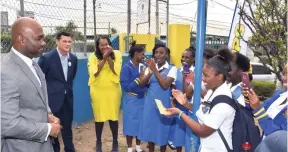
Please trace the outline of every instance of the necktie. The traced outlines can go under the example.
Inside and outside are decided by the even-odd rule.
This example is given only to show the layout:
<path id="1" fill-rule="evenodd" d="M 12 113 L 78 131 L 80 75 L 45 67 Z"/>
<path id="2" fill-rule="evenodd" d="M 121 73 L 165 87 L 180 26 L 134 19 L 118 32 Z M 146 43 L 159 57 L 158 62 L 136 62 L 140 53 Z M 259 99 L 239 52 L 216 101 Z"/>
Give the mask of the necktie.
<path id="1" fill-rule="evenodd" d="M 35 70 L 37 75 L 38 75 L 38 77 L 40 80 L 41 86 L 43 90 L 45 90 L 43 88 L 46 87 L 46 82 L 45 77 L 41 69 L 38 64 L 34 61 L 32 62 L 32 66 L 33 66 Z"/>

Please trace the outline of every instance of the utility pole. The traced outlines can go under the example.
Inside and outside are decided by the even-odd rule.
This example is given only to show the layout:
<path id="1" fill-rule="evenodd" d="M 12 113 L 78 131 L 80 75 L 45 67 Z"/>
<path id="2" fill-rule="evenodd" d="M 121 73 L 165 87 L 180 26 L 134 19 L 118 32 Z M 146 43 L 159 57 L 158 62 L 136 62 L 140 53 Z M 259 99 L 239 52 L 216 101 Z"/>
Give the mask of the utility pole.
<path id="1" fill-rule="evenodd" d="M 156 33 L 157 35 L 162 33 L 159 33 L 159 2 L 160 1 L 156 0 L 156 15 L 155 13 L 156 17 Z"/>
<path id="2" fill-rule="evenodd" d="M 111 36 L 111 25 L 109 21 L 108 26 L 108 34 L 110 38 Z"/>
<path id="3" fill-rule="evenodd" d="M 129 40 L 131 29 L 131 0 L 128 0 L 127 15 L 128 13 L 127 18 L 127 34 L 126 45 L 125 49 L 126 47 L 126 52 L 128 52 L 129 48 Z"/>
<path id="4" fill-rule="evenodd" d="M 24 0 L 20 0 L 20 16 L 23 17 L 24 17 L 25 13 L 24 8 Z"/>
<path id="5" fill-rule="evenodd" d="M 167 29 L 166 33 L 167 31 L 166 36 L 166 47 L 169 47 L 168 43 L 169 37 L 169 0 L 167 0 L 167 6 L 166 19 L 167 28 L 166 31 Z"/>
<path id="6" fill-rule="evenodd" d="M 166 47 L 168 47 L 168 43 L 169 29 L 169 0 L 164 1 L 166 0 L 159 0 L 157 1 L 165 2 L 167 4 L 166 7 L 167 8 L 166 13 Z"/>
<path id="7" fill-rule="evenodd" d="M 87 38 L 86 34 L 87 26 L 86 28 L 87 24 L 86 26 L 87 19 L 86 14 L 87 3 L 87 0 L 84 0 L 84 55 L 86 58 L 87 54 Z"/>
<path id="8" fill-rule="evenodd" d="M 148 34 L 152 33 L 151 32 L 150 27 L 151 29 L 151 0 L 149 0 L 148 3 Z"/>
<path id="9" fill-rule="evenodd" d="M 96 44 L 97 37 L 96 28 L 96 0 L 93 0 L 93 11 L 94 25 L 94 36 L 95 46 Z"/>

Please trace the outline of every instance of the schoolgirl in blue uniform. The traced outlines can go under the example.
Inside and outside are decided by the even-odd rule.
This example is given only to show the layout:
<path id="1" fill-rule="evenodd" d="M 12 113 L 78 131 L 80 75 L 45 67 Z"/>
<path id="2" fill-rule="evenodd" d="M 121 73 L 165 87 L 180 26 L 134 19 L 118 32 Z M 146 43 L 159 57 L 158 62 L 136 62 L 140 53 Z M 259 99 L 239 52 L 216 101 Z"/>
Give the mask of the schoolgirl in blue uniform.
<path id="1" fill-rule="evenodd" d="M 175 117 L 174 117 L 172 122 L 170 134 L 170 140 L 176 148 L 177 150 L 177 152 L 181 152 L 182 151 L 182 147 L 184 147 L 186 143 L 186 124 L 182 121 L 184 120 L 180 120 Z M 191 47 L 191 48 L 186 49 L 182 54 L 181 61 L 182 65 L 187 64 L 191 73 L 194 71 L 195 51 L 195 49 Z M 183 76 L 183 66 L 177 69 L 177 77 L 175 83 L 176 89 L 181 91 L 182 93 L 184 90 L 183 88 L 187 86 Z M 188 114 L 189 109 L 180 104 L 176 101 L 174 106 L 180 109 L 187 114 Z"/>
<path id="2" fill-rule="evenodd" d="M 243 84 L 243 95 L 248 97 L 250 106 L 253 110 L 253 114 L 256 120 L 258 120 L 259 125 L 263 131 L 264 133 L 264 137 L 269 135 L 274 132 L 279 130 L 283 130 L 287 131 L 287 105 L 288 107 L 287 99 L 288 95 L 287 88 L 287 64 L 284 69 L 282 78 L 283 82 L 283 89 L 275 91 L 271 98 L 265 100 L 263 104 L 261 105 L 259 99 L 255 93 L 252 89 L 248 90 Z"/>
<path id="3" fill-rule="evenodd" d="M 250 60 L 244 55 L 238 52 L 233 54 L 233 59 L 230 64 L 231 66 L 231 70 L 228 75 L 227 80 L 227 82 L 230 86 L 231 84 L 231 91 L 233 95 L 233 98 L 241 105 L 250 109 L 249 103 L 249 101 L 247 105 L 247 102 L 242 94 L 241 83 L 242 85 L 242 72 L 248 72 L 250 68 Z M 251 82 L 251 79 L 250 80 Z"/>
<path id="4" fill-rule="evenodd" d="M 155 145 L 161 146 L 160 151 L 165 152 L 168 141 L 170 128 L 172 119 L 169 117 L 164 116 L 160 114 L 158 109 L 156 105 L 155 99 L 158 99 L 162 101 L 164 107 L 169 108 L 171 107 L 171 102 L 170 98 L 171 94 L 171 87 L 172 82 L 176 79 L 176 71 L 177 69 L 173 66 L 169 65 L 167 61 L 170 53 L 169 49 L 162 45 L 156 45 L 153 49 L 153 59 L 149 59 L 147 62 L 148 67 L 149 67 L 153 74 L 150 79 L 149 87 L 147 93 L 145 100 L 142 120 L 141 122 L 139 135 L 138 137 L 140 140 L 148 142 L 149 148 L 149 152 L 154 152 Z"/>
<path id="5" fill-rule="evenodd" d="M 123 92 L 122 104 L 123 108 L 123 134 L 126 136 L 128 148 L 128 152 L 132 152 L 132 142 L 134 135 L 136 138 L 136 151 L 141 152 L 140 143 L 141 141 L 137 137 L 139 132 L 139 128 L 140 122 L 142 118 L 145 98 L 146 93 L 147 89 L 146 83 L 147 84 L 151 75 L 149 73 L 145 75 L 145 68 L 143 69 L 144 64 L 139 63 L 143 60 L 145 51 L 142 46 L 135 44 L 136 42 L 134 41 L 129 51 L 129 55 L 131 59 L 128 63 L 124 65 L 121 71 L 120 76 L 120 81 Z"/>

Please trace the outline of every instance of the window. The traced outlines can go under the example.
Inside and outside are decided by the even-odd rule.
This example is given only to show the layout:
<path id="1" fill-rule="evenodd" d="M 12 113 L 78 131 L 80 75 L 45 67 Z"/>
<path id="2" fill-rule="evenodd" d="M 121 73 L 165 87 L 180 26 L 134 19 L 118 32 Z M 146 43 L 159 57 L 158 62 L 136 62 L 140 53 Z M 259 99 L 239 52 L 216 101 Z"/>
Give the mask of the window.
<path id="1" fill-rule="evenodd" d="M 271 72 L 263 65 L 252 65 L 253 73 L 252 71 L 253 75 L 258 75 L 271 74 Z"/>

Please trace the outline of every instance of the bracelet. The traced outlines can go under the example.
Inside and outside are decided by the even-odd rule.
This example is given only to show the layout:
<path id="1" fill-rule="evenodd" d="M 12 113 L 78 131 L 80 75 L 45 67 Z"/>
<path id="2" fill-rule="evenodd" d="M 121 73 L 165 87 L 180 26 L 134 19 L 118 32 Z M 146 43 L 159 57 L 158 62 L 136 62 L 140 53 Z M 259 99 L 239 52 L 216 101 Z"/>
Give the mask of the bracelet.
<path id="1" fill-rule="evenodd" d="M 183 113 L 183 111 L 181 111 L 178 116 L 178 119 L 181 120 L 181 116 Z"/>

